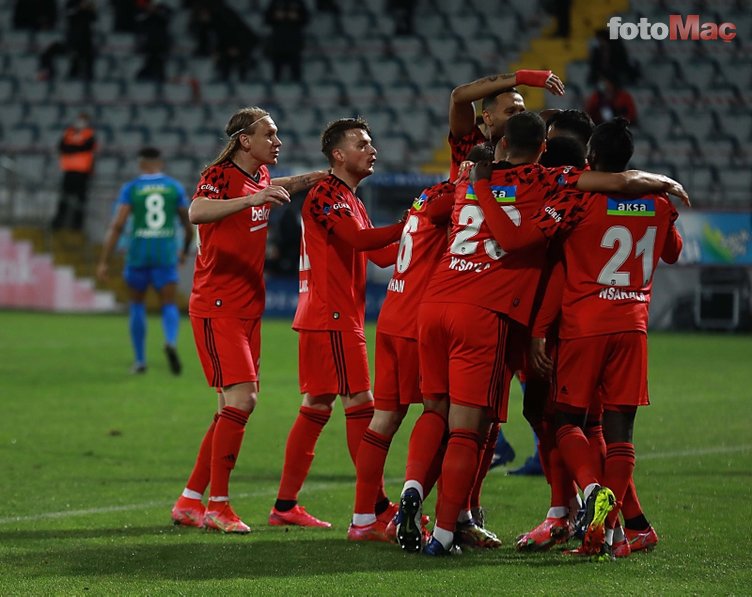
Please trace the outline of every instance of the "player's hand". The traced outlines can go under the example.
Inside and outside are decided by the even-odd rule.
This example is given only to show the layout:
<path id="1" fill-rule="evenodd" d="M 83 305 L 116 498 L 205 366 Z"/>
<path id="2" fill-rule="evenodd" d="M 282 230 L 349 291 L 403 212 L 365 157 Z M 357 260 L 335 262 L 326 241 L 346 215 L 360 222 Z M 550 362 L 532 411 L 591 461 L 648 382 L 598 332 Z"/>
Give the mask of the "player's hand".
<path id="1" fill-rule="evenodd" d="M 108 274 L 108 267 L 107 263 L 98 263 L 96 270 L 96 275 L 99 280 L 103 282 L 107 280 Z"/>
<path id="2" fill-rule="evenodd" d="M 466 161 L 461 162 L 459 167 L 457 176 L 453 183 L 453 184 L 457 184 L 459 180 L 463 178 L 463 176 L 474 166 L 474 162 L 468 160 L 464 160 Z"/>
<path id="3" fill-rule="evenodd" d="M 488 161 L 483 161 L 475 164 L 471 172 L 471 178 L 470 176 L 472 182 L 477 182 L 480 180 L 489 180 L 491 176 L 492 168 L 492 163 Z"/>
<path id="4" fill-rule="evenodd" d="M 565 88 L 563 83 L 557 75 L 552 73 L 547 79 L 545 83 L 545 87 L 551 94 L 559 96 L 563 96 L 565 93 Z"/>
<path id="5" fill-rule="evenodd" d="M 548 378 L 553 374 L 553 362 L 546 353 L 545 348 L 546 341 L 545 338 L 531 338 L 529 349 L 529 356 L 530 364 L 535 372 L 541 377 Z"/>
<path id="6" fill-rule="evenodd" d="M 681 200 L 682 204 L 688 207 L 691 207 L 691 203 L 688 194 L 682 185 L 678 182 L 670 177 L 666 177 L 666 182 L 668 186 L 665 192 L 676 197 L 677 197 Z"/>
<path id="7" fill-rule="evenodd" d="M 290 202 L 290 197 L 289 193 L 284 187 L 276 185 L 270 185 L 257 193 L 248 195 L 248 206 L 259 206 L 264 204 L 279 205 L 283 205 Z"/>

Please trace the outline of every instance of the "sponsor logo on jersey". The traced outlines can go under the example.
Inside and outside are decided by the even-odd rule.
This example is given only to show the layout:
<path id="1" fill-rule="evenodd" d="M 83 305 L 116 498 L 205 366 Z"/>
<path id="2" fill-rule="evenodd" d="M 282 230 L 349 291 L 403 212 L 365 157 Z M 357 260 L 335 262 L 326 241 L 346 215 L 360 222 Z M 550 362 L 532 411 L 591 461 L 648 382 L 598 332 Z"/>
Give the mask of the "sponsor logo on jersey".
<path id="1" fill-rule="evenodd" d="M 608 287 L 601 290 L 599 294 L 599 298 L 607 300 L 617 301 L 618 300 L 629 300 L 641 302 L 648 302 L 649 300 L 648 296 L 644 293 L 639 291 L 627 291 L 612 287 Z"/>
<path id="2" fill-rule="evenodd" d="M 412 207 L 417 211 L 421 211 L 425 205 L 428 198 L 426 193 L 424 191 L 419 197 L 414 200 Z"/>
<path id="3" fill-rule="evenodd" d="M 171 238 L 175 236 L 174 229 L 142 229 L 137 229 L 134 233 L 135 238 L 153 239 L 166 238 Z"/>
<path id="4" fill-rule="evenodd" d="M 514 203 L 516 200 L 516 185 L 509 186 L 497 185 L 491 185 L 491 191 L 497 203 Z M 477 196 L 472 185 L 468 185 L 467 191 L 465 197 L 469 201 L 477 201 Z"/>
<path id="5" fill-rule="evenodd" d="M 558 223 L 561 223 L 562 219 L 562 215 L 554 208 L 550 206 L 546 206 L 544 211 L 553 219 Z"/>
<path id="6" fill-rule="evenodd" d="M 200 190 L 207 190 L 217 194 L 219 193 L 219 189 L 209 184 L 205 184 L 200 186 Z"/>
<path id="7" fill-rule="evenodd" d="M 251 207 L 251 221 L 255 223 L 258 222 L 265 222 L 269 220 L 271 210 L 269 206 L 263 205 L 258 207 L 254 206 Z"/>
<path id="8" fill-rule="evenodd" d="M 655 203 L 654 199 L 639 198 L 637 199 L 623 199 L 607 198 L 607 214 L 619 216 L 655 216 Z"/>

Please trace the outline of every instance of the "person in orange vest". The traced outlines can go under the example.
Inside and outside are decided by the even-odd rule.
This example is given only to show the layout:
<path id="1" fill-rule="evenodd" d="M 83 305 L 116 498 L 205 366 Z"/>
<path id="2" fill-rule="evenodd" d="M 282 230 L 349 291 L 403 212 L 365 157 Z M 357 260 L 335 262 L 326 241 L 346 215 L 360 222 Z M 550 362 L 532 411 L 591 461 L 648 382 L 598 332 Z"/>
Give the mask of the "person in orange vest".
<path id="1" fill-rule="evenodd" d="M 91 126 L 88 114 L 80 113 L 73 124 L 65 130 L 59 144 L 60 160 L 60 168 L 63 173 L 62 190 L 55 216 L 52 222 L 53 229 L 69 228 L 75 230 L 82 230 L 84 221 L 89 181 L 94 169 L 94 156 L 96 147 L 95 131 Z"/>

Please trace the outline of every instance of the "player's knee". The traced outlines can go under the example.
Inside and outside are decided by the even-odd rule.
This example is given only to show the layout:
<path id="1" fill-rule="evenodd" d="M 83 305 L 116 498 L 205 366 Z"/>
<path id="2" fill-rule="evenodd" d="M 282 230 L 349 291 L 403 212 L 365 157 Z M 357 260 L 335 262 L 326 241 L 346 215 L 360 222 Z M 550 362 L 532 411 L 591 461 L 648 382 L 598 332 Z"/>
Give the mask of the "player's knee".
<path id="1" fill-rule="evenodd" d="M 391 411 L 375 410 L 374 414 L 369 425 L 369 429 L 384 436 L 393 437 L 399 428 L 407 410 Z"/>

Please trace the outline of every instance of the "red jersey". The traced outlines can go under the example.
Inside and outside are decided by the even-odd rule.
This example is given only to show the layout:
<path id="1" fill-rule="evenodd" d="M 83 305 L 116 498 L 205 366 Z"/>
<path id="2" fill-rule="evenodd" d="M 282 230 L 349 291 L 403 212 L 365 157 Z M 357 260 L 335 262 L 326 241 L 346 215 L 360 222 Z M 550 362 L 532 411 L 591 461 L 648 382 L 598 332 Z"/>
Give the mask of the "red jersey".
<path id="1" fill-rule="evenodd" d="M 468 154 L 476 145 L 485 143 L 488 141 L 477 126 L 474 126 L 471 132 L 461 137 L 456 137 L 449 133 L 448 139 L 451 155 L 450 173 L 449 180 L 454 182 L 457 178 L 460 164 L 465 161 Z"/>
<path id="2" fill-rule="evenodd" d="M 537 225 L 545 235 L 550 237 L 558 231 L 565 233 L 564 252 L 566 275 L 563 293 L 559 336 L 564 339 L 633 331 L 646 332 L 653 274 L 659 258 L 671 263 L 677 261 L 683 242 L 673 223 L 679 214 L 665 195 L 649 195 L 638 198 L 612 197 L 597 193 L 564 192 L 546 202 L 537 219 Z"/>
<path id="3" fill-rule="evenodd" d="M 440 303 L 451 302 L 472 304 L 505 314 L 523 325 L 528 325 L 540 275 L 545 262 L 545 245 L 541 244 L 526 250 L 507 254 L 493 236 L 484 219 L 484 214 L 466 177 L 457 183 L 449 244 L 424 294 L 424 301 Z M 582 171 L 567 167 L 548 169 L 536 163 L 514 166 L 506 162 L 496 163 L 489 183 L 498 204 L 517 225 L 537 215 L 544 202 L 562 188 L 575 185 Z"/>
<path id="4" fill-rule="evenodd" d="M 372 228 L 372 224 L 362 203 L 345 183 L 333 174 L 318 183 L 309 191 L 301 210 L 303 231 L 301 245 L 298 304 L 293 324 L 294 330 L 326 330 L 355 331 L 363 329 L 365 313 L 365 298 L 367 251 L 358 251 L 331 232 L 340 218 L 354 218 L 360 228 Z"/>
<path id="5" fill-rule="evenodd" d="M 246 319 L 259 318 L 263 312 L 265 304 L 265 289 L 263 273 L 270 206 L 264 205 L 246 209 L 215 222 L 203 223 L 197 226 L 198 252 L 195 265 L 193 287 L 189 303 L 189 314 L 200 317 L 232 317 Z M 223 200 L 257 193 L 270 185 L 270 176 L 266 166 L 262 165 L 254 177 L 229 160 L 207 169 L 202 175 L 193 198 L 202 197 L 213 200 Z"/>
<path id="6" fill-rule="evenodd" d="M 447 195 L 453 195 L 455 187 L 451 182 L 443 182 L 424 190 L 414 202 L 407 217 L 400 242 L 397 259 L 393 275 L 388 285 L 386 297 L 381 309 L 377 324 L 377 331 L 396 336 L 417 339 L 417 309 L 429 279 L 446 248 L 447 240 L 447 226 L 433 224 L 427 214 L 427 207 L 432 202 L 440 200 Z"/>

